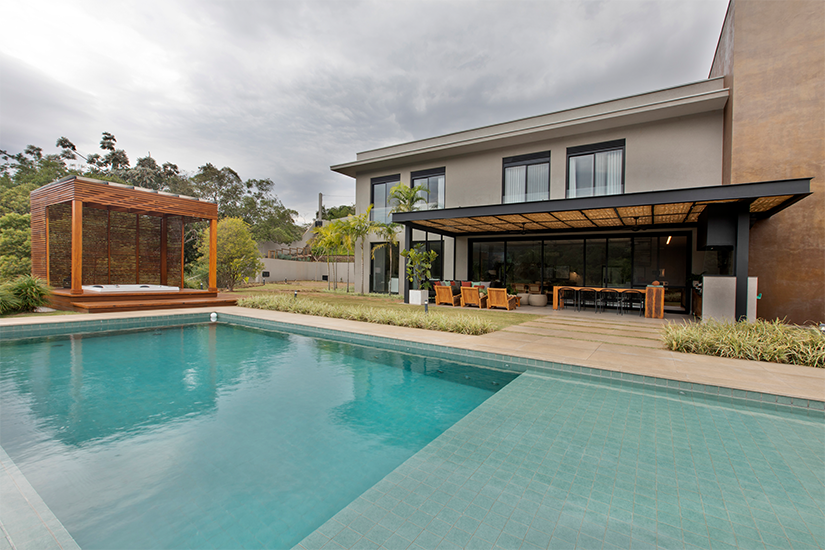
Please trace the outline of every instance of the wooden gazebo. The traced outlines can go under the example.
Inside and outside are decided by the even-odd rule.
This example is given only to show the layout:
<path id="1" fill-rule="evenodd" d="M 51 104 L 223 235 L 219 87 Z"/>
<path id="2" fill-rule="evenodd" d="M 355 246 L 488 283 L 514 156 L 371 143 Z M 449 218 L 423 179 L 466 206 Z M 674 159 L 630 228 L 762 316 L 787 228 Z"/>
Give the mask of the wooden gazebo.
<path id="1" fill-rule="evenodd" d="M 204 200 L 71 175 L 31 192 L 32 274 L 46 281 L 55 288 L 50 299 L 53 306 L 60 309 L 94 312 L 212 306 L 234 304 L 235 299 L 218 299 L 216 281 L 217 205 Z M 184 289 L 184 248 L 185 224 L 209 220 L 210 244 L 208 290 Z"/>

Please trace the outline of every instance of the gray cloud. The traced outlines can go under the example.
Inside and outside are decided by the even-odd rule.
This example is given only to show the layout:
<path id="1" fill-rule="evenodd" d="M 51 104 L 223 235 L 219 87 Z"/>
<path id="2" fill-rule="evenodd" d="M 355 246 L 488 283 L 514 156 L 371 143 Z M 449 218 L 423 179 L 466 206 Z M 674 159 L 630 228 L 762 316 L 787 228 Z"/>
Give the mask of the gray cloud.
<path id="1" fill-rule="evenodd" d="M 352 180 L 330 172 L 329 165 L 354 159 L 357 151 L 543 113 L 706 78 L 728 0 L 662 1 L 645 2 L 461 1 L 420 2 L 393 0 L 350 2 L 189 1 L 132 3 L 91 1 L 77 2 L 70 13 L 76 27 L 102 29 L 98 40 L 70 41 L 47 33 L 51 2 L 43 0 L 31 22 L 19 9 L 20 29 L 60 53 L 60 66 L 46 55 L 19 49 L 13 33 L 0 39 L 0 125 L 0 147 L 20 151 L 29 142 L 48 149 L 61 134 L 71 138 L 82 149 L 95 150 L 101 131 L 112 131 L 133 159 L 151 152 L 160 162 L 171 161 L 191 172 L 205 162 L 234 167 L 244 178 L 273 178 L 278 196 L 288 206 L 309 217 L 314 212 L 318 191 L 326 193 L 328 205 L 351 202 L 355 196 Z"/>

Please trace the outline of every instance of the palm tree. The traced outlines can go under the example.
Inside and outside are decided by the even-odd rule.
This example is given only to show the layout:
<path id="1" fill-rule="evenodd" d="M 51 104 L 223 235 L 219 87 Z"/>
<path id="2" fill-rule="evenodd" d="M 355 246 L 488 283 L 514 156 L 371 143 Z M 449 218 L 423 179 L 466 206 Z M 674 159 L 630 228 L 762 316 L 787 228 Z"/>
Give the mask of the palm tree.
<path id="1" fill-rule="evenodd" d="M 346 231 L 345 235 L 351 248 L 356 241 L 358 243 L 361 254 L 361 264 L 360 293 L 364 294 L 363 290 L 364 276 L 364 242 L 367 236 L 376 229 L 377 222 L 370 220 L 370 213 L 374 205 L 370 204 L 366 211 L 361 214 L 348 216 L 344 221 L 346 227 Z"/>
<path id="2" fill-rule="evenodd" d="M 390 189 L 390 199 L 396 203 L 390 212 L 410 212 L 419 210 L 419 203 L 428 203 L 424 195 L 429 195 L 429 189 L 421 185 L 410 187 L 400 183 Z M 410 244 L 405 242 L 405 246 L 409 248 Z"/>
<path id="3" fill-rule="evenodd" d="M 320 253 L 326 256 L 328 267 L 328 290 L 331 279 L 335 281 L 334 286 L 337 290 L 337 262 L 332 264 L 332 271 L 330 268 L 330 256 L 339 250 L 342 245 L 342 236 L 335 224 L 331 223 L 323 226 L 314 228 L 313 232 L 317 235 L 313 241 L 313 248 L 317 249 Z"/>
<path id="4" fill-rule="evenodd" d="M 400 183 L 390 189 L 390 197 L 395 203 L 390 212 L 408 212 L 415 211 L 419 209 L 418 203 L 422 202 L 426 204 L 427 200 L 423 194 L 429 195 L 429 189 L 421 185 L 413 187 L 408 187 L 402 183 Z"/>
<path id="5" fill-rule="evenodd" d="M 375 260 L 375 251 L 388 246 L 389 248 L 389 280 L 391 283 L 393 268 L 393 250 L 398 244 L 397 232 L 400 227 L 400 224 L 375 222 L 375 232 L 378 236 L 386 241 L 385 242 L 375 246 L 372 251 L 372 259 Z M 391 291 L 391 284 L 388 292 L 389 294 Z"/>

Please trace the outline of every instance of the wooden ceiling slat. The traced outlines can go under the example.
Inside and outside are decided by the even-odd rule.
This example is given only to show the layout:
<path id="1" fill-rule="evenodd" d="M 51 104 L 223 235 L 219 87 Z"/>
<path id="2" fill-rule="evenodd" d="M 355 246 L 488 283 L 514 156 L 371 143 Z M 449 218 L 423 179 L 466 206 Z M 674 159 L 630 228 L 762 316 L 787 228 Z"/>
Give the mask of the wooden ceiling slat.
<path id="1" fill-rule="evenodd" d="M 156 216 L 166 214 L 187 216 L 202 219 L 217 219 L 217 205 L 213 203 L 153 192 L 149 190 L 135 189 L 80 177 L 76 177 L 65 181 L 53 183 L 33 191 L 31 195 L 32 203 L 42 207 L 77 200 L 113 209 L 123 209 L 128 212 L 141 212 Z"/>
<path id="2" fill-rule="evenodd" d="M 755 200 L 750 206 L 750 212 L 765 212 L 770 210 L 793 197 L 792 195 L 786 195 L 784 196 L 762 197 Z"/>
<path id="3" fill-rule="evenodd" d="M 498 218 L 507 222 L 516 223 L 526 223 L 532 221 L 528 218 L 519 214 L 514 215 L 508 215 L 498 216 Z"/>

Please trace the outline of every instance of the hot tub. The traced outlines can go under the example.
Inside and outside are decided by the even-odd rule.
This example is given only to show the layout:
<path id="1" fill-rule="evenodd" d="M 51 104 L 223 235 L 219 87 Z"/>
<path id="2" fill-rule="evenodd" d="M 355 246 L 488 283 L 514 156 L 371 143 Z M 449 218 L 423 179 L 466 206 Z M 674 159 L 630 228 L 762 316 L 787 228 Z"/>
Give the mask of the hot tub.
<path id="1" fill-rule="evenodd" d="M 136 293 L 145 292 L 150 293 L 173 292 L 178 292 L 180 287 L 161 285 L 137 284 L 124 284 L 120 285 L 82 285 L 83 292 L 98 293 Z"/>

